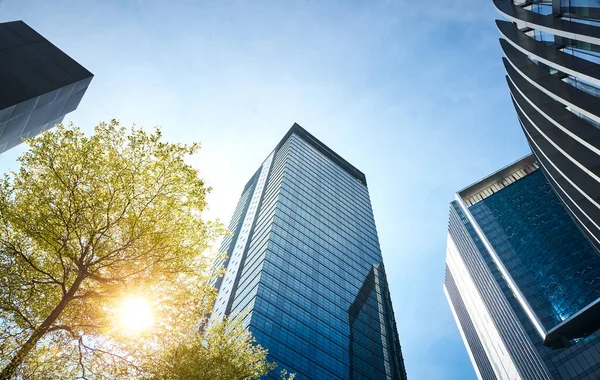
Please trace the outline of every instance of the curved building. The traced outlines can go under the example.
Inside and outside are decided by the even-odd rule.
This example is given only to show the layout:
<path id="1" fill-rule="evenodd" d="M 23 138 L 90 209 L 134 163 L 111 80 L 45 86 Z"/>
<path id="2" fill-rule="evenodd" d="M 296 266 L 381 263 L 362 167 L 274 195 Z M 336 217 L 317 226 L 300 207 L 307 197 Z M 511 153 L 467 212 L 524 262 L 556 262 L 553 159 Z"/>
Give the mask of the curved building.
<path id="1" fill-rule="evenodd" d="M 600 0 L 547 0 L 543 1 L 493 0 L 497 9 L 508 21 L 495 21 L 501 35 L 500 43 L 505 56 L 503 60 L 507 73 L 506 77 L 514 105 L 523 130 L 531 148 L 548 180 L 581 230 L 595 247 L 600 251 Z"/>

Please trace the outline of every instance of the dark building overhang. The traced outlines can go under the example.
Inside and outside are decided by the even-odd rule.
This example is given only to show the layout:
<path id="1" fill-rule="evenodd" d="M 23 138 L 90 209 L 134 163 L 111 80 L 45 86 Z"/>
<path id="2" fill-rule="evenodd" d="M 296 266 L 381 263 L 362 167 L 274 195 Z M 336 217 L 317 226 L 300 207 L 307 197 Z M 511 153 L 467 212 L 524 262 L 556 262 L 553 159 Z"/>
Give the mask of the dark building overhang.
<path id="1" fill-rule="evenodd" d="M 22 21 L 0 23 L 0 153 L 20 144 L 24 138 L 33 137 L 61 122 L 66 114 L 75 110 L 81 101 L 94 75 Z"/>
<path id="2" fill-rule="evenodd" d="M 93 74 L 29 26 L 24 21 L 14 21 L 10 22 L 0 23 L 0 32 L 4 38 L 0 40 L 0 52 L 2 52 L 2 65 L 0 65 L 0 84 L 12 91 L 0 91 L 0 109 L 17 104 L 26 100 L 85 79 L 92 81 Z"/>
<path id="3" fill-rule="evenodd" d="M 591 334 L 600 328 L 600 299 L 584 309 L 578 314 L 570 318 L 561 324 L 549 331 L 544 340 L 544 345 L 545 345 L 551 348 L 563 348 L 569 345 L 569 341 L 578 338 L 582 338 Z"/>

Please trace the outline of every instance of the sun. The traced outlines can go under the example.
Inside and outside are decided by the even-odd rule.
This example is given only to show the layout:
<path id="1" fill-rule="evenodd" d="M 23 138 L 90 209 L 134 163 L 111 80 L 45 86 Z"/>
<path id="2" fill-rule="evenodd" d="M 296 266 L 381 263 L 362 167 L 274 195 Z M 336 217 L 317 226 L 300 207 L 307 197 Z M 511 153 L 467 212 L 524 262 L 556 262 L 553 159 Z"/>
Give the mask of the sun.
<path id="1" fill-rule="evenodd" d="M 120 325 L 125 331 L 137 333 L 151 327 L 154 321 L 152 309 L 151 305 L 145 298 L 137 296 L 127 296 L 121 301 L 118 312 L 119 322 Z"/>

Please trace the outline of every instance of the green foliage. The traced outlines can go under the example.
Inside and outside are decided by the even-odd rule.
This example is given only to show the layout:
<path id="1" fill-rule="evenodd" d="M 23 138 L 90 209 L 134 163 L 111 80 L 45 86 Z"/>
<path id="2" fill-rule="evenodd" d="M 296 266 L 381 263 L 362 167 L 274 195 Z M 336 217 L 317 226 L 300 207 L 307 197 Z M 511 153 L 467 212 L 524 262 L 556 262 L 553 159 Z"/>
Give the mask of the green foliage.
<path id="1" fill-rule="evenodd" d="M 160 361 L 154 363 L 154 380 L 213 380 L 258 379 L 276 367 L 275 363 L 269 363 L 266 358 L 267 352 L 260 345 L 256 345 L 250 333 L 245 330 L 240 318 L 218 321 L 211 325 L 204 334 L 197 332 L 168 349 Z"/>
<path id="2" fill-rule="evenodd" d="M 32 148 L 20 158 L 21 167 L 0 180 L 0 379 L 18 378 L 29 379 L 127 379 L 142 378 L 165 379 L 256 379 L 274 368 L 276 364 L 267 362 L 266 350 L 256 344 L 239 320 L 217 322 L 201 335 L 197 324 L 214 304 L 215 290 L 208 284 L 223 271 L 211 265 L 220 256 L 210 253 L 209 246 L 225 232 L 220 224 L 202 220 L 208 188 L 185 159 L 198 151 L 199 145 L 162 143 L 160 129 L 150 133 L 135 128 L 128 132 L 114 120 L 97 126 L 93 136 L 87 138 L 78 127 L 59 125 L 52 131 L 27 141 Z M 135 333 L 119 324 L 119 304 L 129 296 L 143 297 L 150 303 L 155 318 L 152 327 Z M 283 370 L 281 379 L 294 379 Z"/>
<path id="3" fill-rule="evenodd" d="M 202 315 L 210 310 L 215 293 L 208 283 L 216 274 L 211 265 L 216 256 L 205 253 L 213 241 L 224 232 L 220 224 L 202 220 L 208 188 L 185 159 L 196 152 L 200 146 L 162 142 L 160 129 L 150 134 L 136 128 L 128 132 L 114 120 L 97 126 L 94 135 L 87 137 L 75 126 L 61 126 L 27 141 L 32 148 L 20 158 L 20 170 L 0 178 L 0 370 L 0 380 L 18 376 L 29 379 L 92 378 L 125 378 L 149 374 L 139 365 L 148 358 L 157 356 L 164 345 L 188 335 Z M 153 328 L 135 335 L 120 328 L 116 322 L 119 301 L 127 294 L 141 294 L 152 303 L 156 321 Z"/>

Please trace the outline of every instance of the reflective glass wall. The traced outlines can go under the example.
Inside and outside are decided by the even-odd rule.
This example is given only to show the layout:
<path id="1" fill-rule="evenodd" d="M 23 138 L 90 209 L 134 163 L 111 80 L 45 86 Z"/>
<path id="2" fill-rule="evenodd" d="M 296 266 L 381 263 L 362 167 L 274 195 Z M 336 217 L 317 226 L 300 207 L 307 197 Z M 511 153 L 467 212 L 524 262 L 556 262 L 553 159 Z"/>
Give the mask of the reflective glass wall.
<path id="1" fill-rule="evenodd" d="M 521 378 L 526 379 L 600 379 L 600 336 L 585 320 L 586 313 L 597 305 L 600 298 L 600 259 L 589 242 L 577 227 L 540 169 L 525 158 L 520 166 L 529 168 L 526 173 L 513 165 L 510 173 L 490 176 L 473 185 L 459 193 L 455 202 L 451 202 L 445 287 L 446 294 L 474 366 L 483 379 Z M 576 330 L 579 334 L 571 335 Z"/>
<path id="2" fill-rule="evenodd" d="M 405 379 L 405 372 L 366 181 L 364 175 L 300 127 L 295 125 L 261 167 L 253 195 L 242 196 L 251 199 L 248 210 L 255 204 L 257 212 L 252 221 L 244 217 L 239 236 L 248 235 L 247 243 L 239 238 L 230 240 L 228 252 L 234 252 L 237 247 L 245 247 L 241 256 L 231 256 L 229 265 L 237 265 L 236 275 L 223 280 L 223 284 L 232 283 L 230 294 L 218 293 L 232 305 L 225 313 L 250 312 L 245 321 L 259 343 L 268 349 L 270 357 L 283 368 L 296 373 L 298 379 Z M 261 176 L 265 182 L 260 189 Z"/>
<path id="3" fill-rule="evenodd" d="M 544 327 L 548 331 L 595 301 L 600 297 L 600 258 L 586 239 L 572 221 L 564 207 L 557 197 L 541 171 L 537 170 L 519 181 L 471 206 L 469 210 L 520 290 Z"/>

